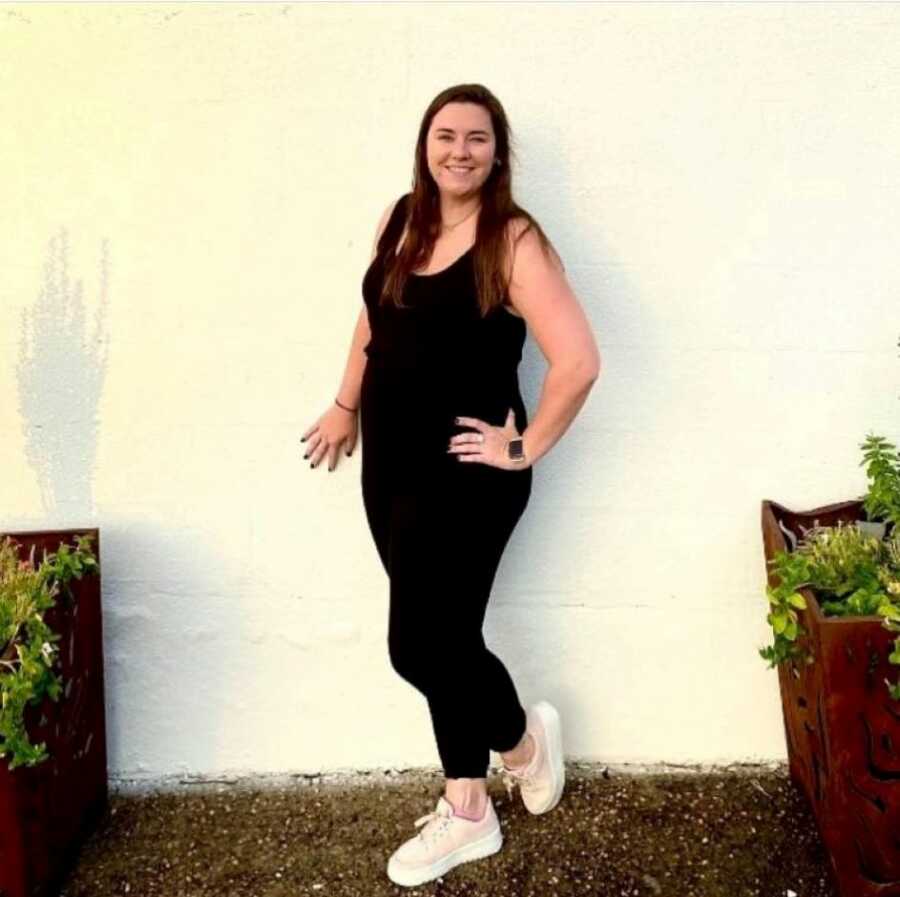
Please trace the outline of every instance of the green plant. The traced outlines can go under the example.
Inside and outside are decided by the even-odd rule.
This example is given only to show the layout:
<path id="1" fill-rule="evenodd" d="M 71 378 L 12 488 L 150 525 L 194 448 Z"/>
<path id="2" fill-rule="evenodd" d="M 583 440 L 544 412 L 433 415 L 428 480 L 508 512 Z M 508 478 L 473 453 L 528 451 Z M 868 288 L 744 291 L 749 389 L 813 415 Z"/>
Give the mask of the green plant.
<path id="1" fill-rule="evenodd" d="M 857 526 L 813 527 L 806 531 L 793 552 L 776 552 L 769 563 L 779 582 L 776 587 L 766 586 L 770 610 L 767 619 L 773 629 L 774 643 L 758 650 L 772 668 L 789 660 L 814 661 L 810 653 L 799 648 L 799 639 L 807 633 L 800 624 L 797 610 L 806 608 L 806 602 L 799 590 L 807 586 L 816 593 L 825 616 L 883 616 L 886 629 L 900 634 L 900 456 L 893 443 L 869 433 L 861 446 L 869 482 L 863 505 L 869 520 L 893 524 L 893 535 L 881 540 L 863 533 Z M 889 657 L 890 663 L 900 665 L 900 640 L 898 636 Z M 900 700 L 900 685 L 886 682 L 893 699 Z"/>
<path id="2" fill-rule="evenodd" d="M 775 552 L 770 564 L 778 579 L 778 586 L 766 586 L 770 607 L 768 618 L 774 634 L 773 644 L 760 649 L 760 655 L 773 667 L 790 659 L 812 662 L 811 655 L 799 647 L 799 639 L 807 633 L 800 624 L 797 609 L 806 609 L 806 602 L 799 590 L 808 587 L 815 592 L 823 613 L 827 616 L 882 616 L 887 628 L 900 633 L 900 528 L 895 528 L 890 538 L 880 539 L 866 534 L 855 524 L 845 525 L 839 522 L 836 527 L 815 526 L 805 531 L 794 552 Z M 890 657 L 891 662 L 900 664 L 900 638 Z M 900 700 L 900 687 L 889 685 L 893 696 Z"/>
<path id="3" fill-rule="evenodd" d="M 0 543 L 0 757 L 10 756 L 9 769 L 24 765 L 33 766 L 49 758 L 45 743 L 32 744 L 25 729 L 24 714 L 26 704 L 38 705 L 47 694 L 56 702 L 63 687 L 54 670 L 57 635 L 44 622 L 43 613 L 55 603 L 60 590 L 71 601 L 70 579 L 99 571 L 98 563 L 90 548 L 91 534 L 75 535 L 76 547 L 61 543 L 57 552 L 48 554 L 45 549 L 43 561 L 35 567 L 33 547 L 28 560 L 20 561 L 14 540 L 7 536 Z"/>
<path id="4" fill-rule="evenodd" d="M 891 521 L 896 527 L 900 527 L 900 452 L 895 451 L 895 446 L 883 438 L 869 434 L 862 445 L 864 456 L 861 466 L 865 463 L 870 485 L 865 497 L 864 506 L 870 520 L 878 520 Z"/>

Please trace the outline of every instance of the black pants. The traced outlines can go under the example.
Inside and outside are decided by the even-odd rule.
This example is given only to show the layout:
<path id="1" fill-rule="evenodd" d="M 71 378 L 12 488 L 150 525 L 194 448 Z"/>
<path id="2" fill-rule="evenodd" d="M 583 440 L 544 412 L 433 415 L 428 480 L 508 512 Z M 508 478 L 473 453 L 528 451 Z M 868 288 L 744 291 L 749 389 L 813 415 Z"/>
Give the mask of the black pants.
<path id="1" fill-rule="evenodd" d="M 491 588 L 505 546 L 527 504 L 532 485 L 532 469 L 506 470 L 474 462 L 459 462 L 450 455 L 435 477 L 419 476 L 417 488 L 396 488 L 389 476 L 380 476 L 371 452 L 368 460 L 363 446 L 363 498 L 369 524 L 380 558 L 390 580 L 388 647 L 392 667 L 427 698 L 442 767 L 447 778 L 481 778 L 487 775 L 491 749 L 502 753 L 515 747 L 525 733 L 525 713 L 506 667 L 484 642 L 482 628 Z"/>

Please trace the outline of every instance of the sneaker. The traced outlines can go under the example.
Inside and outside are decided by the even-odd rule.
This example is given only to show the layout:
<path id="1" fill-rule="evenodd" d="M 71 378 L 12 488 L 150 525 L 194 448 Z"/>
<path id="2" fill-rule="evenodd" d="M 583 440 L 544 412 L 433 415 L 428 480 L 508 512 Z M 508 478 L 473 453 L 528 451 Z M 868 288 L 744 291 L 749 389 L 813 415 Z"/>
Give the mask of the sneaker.
<path id="1" fill-rule="evenodd" d="M 556 806 L 562 796 L 565 780 L 565 775 L 559 714 L 553 706 L 545 701 L 540 701 L 529 708 L 526 714 L 526 732 L 531 734 L 535 747 L 533 758 L 523 767 L 511 768 L 502 763 L 503 780 L 510 798 L 517 784 L 525 806 L 533 814 L 547 813 Z"/>
<path id="2" fill-rule="evenodd" d="M 434 811 L 415 821 L 415 827 L 424 826 L 421 831 L 399 847 L 389 859 L 386 873 L 393 883 L 405 886 L 416 886 L 439 877 L 457 865 L 492 855 L 501 849 L 503 841 L 500 825 L 490 797 L 482 820 L 473 821 L 455 814 L 453 805 L 442 795 Z"/>

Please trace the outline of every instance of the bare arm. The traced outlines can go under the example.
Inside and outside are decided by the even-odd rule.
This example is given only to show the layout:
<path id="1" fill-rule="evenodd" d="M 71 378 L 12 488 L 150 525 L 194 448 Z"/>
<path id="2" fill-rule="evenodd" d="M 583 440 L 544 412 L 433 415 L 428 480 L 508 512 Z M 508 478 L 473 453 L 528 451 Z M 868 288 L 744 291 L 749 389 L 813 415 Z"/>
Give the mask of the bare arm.
<path id="1" fill-rule="evenodd" d="M 544 253 L 536 234 L 530 231 L 523 235 L 516 246 L 509 289 L 509 300 L 525 319 L 549 365 L 536 412 L 522 435 L 525 457 L 531 465 L 548 452 L 566 431 L 580 410 L 600 372 L 601 359 L 588 321 L 571 288 L 557 259 L 549 259 Z"/>
<path id="2" fill-rule="evenodd" d="M 349 353 L 342 380 L 337 393 L 337 399 L 343 405 L 357 410 L 360 397 L 362 379 L 367 360 L 364 350 L 370 339 L 370 331 L 367 310 L 364 305 L 358 317 L 353 333 Z"/>

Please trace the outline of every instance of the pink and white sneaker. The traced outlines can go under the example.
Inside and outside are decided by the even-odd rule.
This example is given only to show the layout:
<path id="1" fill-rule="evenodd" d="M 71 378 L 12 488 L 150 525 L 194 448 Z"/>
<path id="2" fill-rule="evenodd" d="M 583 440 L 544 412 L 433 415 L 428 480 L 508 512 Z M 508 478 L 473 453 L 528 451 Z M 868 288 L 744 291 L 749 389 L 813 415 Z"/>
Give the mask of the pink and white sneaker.
<path id="1" fill-rule="evenodd" d="M 389 859 L 386 873 L 393 883 L 405 886 L 416 886 L 439 877 L 457 865 L 492 855 L 501 849 L 503 841 L 500 825 L 490 796 L 482 819 L 475 821 L 456 815 L 452 804 L 441 795 L 434 811 L 416 820 L 415 827 L 424 826 L 421 831 L 399 847 Z"/>
<path id="2" fill-rule="evenodd" d="M 547 813 L 554 808 L 561 798 L 565 782 L 565 774 L 559 713 L 548 701 L 540 701 L 526 710 L 526 732 L 531 734 L 535 747 L 534 756 L 524 767 L 511 768 L 502 763 L 502 778 L 510 797 L 517 783 L 526 808 L 533 814 Z"/>

